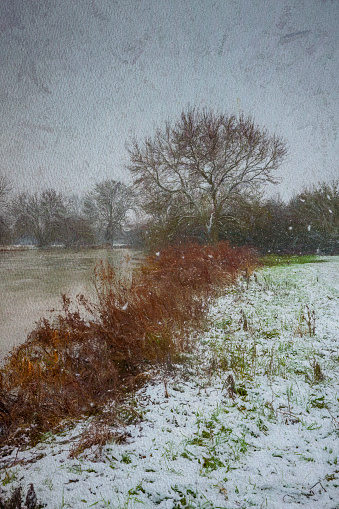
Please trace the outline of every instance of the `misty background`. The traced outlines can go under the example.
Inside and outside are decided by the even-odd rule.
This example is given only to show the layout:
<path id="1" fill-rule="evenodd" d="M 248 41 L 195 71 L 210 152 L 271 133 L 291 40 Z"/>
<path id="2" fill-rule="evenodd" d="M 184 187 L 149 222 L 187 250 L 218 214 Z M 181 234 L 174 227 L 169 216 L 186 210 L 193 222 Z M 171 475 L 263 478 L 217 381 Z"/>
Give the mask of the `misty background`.
<path id="1" fill-rule="evenodd" d="M 2 0 L 0 6 L 0 90 L 1 104 L 0 127 L 1 172 L 9 178 L 16 189 L 29 192 L 51 187 L 66 193 L 88 192 L 97 181 L 112 178 L 129 183 L 128 173 L 124 167 L 128 160 L 125 144 L 134 135 L 140 139 L 153 134 L 156 126 L 162 126 L 167 119 L 176 120 L 185 106 L 208 107 L 231 114 L 243 112 L 254 116 L 255 122 L 288 141 L 288 157 L 279 170 L 282 183 L 268 190 L 287 199 L 307 185 L 321 181 L 330 181 L 338 175 L 339 3 L 331 0 L 218 0 L 214 1 L 152 0 L 81 0 Z"/>

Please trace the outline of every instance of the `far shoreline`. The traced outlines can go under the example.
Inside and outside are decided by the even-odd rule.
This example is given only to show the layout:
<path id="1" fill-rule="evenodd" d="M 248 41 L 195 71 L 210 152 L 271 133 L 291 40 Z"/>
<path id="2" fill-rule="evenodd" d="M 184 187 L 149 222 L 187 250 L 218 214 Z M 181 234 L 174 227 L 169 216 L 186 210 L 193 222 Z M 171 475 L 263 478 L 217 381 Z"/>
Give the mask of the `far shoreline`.
<path id="1" fill-rule="evenodd" d="M 106 245 L 93 245 L 71 246 L 59 245 L 41 246 L 41 247 L 34 245 L 0 245 L 0 252 L 15 251 L 40 250 L 85 250 L 89 249 L 94 250 L 117 249 L 136 249 L 134 246 L 127 244 L 120 243 L 122 244 Z"/>

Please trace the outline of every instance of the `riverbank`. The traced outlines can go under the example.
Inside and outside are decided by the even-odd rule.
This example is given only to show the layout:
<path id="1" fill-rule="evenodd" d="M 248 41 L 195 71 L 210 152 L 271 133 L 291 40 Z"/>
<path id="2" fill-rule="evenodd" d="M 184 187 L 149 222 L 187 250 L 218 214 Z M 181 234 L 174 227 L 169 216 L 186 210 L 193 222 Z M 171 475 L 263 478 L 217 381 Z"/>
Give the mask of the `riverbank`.
<path id="1" fill-rule="evenodd" d="M 107 422 L 96 428 L 92 418 L 79 422 L 77 426 L 61 435 L 46 434 L 38 446 L 23 451 L 3 449 L 1 461 L 3 469 L 2 484 L 6 491 L 20 483 L 26 488 L 33 482 L 39 500 L 52 509 L 62 507 L 166 508 L 203 507 L 207 508 L 264 507 L 279 509 L 288 503 L 289 507 L 336 508 L 338 503 L 339 473 L 337 441 L 339 432 L 339 355 L 338 351 L 339 319 L 337 314 L 339 295 L 333 276 L 338 274 L 339 257 L 322 264 L 268 268 L 258 271 L 248 280 L 242 278 L 211 306 L 205 331 L 194 338 L 194 351 L 164 370 L 150 371 L 141 375 L 150 381 L 123 403 L 107 407 L 107 416 L 114 410 L 120 424 Z"/>
<path id="2" fill-rule="evenodd" d="M 142 261 L 143 252 L 127 249 L 42 249 L 34 248 L 4 251 L 0 252 L 0 294 L 1 298 L 0 313 L 0 363 L 4 356 L 8 354 L 12 348 L 22 344 L 42 316 L 49 318 L 62 310 L 62 294 L 67 294 L 73 301 L 78 293 L 82 293 L 88 296 L 95 296 L 95 290 L 93 284 L 95 266 L 102 260 L 107 261 L 117 268 L 119 274 L 126 276 Z M 49 310 L 56 310 L 53 314 Z"/>
<path id="3" fill-rule="evenodd" d="M 67 251 L 91 250 L 114 249 L 134 249 L 133 246 L 123 243 L 116 243 L 112 245 L 96 245 L 72 246 L 68 247 L 63 244 L 56 244 L 42 247 L 38 247 L 37 245 L 22 244 L 18 245 L 0 245 L 0 252 L 13 251 L 38 250 L 56 250 L 63 249 Z"/>
<path id="4" fill-rule="evenodd" d="M 2 423 L 7 441 L 26 438 L 37 440 L 40 434 L 52 430 L 63 418 L 76 418 L 84 414 L 93 414 L 93 408 L 100 409 L 110 397 L 118 398 L 122 387 L 127 379 L 133 380 L 145 366 L 173 361 L 181 352 L 187 350 L 189 332 L 202 328 L 210 300 L 220 288 L 230 283 L 241 273 L 246 273 L 247 278 L 257 262 L 256 254 L 246 248 L 233 248 L 225 242 L 214 246 L 201 246 L 194 244 L 167 248 L 151 256 L 128 277 L 121 277 L 117 268 L 102 261 L 96 268 L 94 281 L 95 299 L 81 293 L 73 300 L 63 294 L 63 310 L 51 318 L 42 318 L 28 336 L 27 341 L 14 349 L 1 369 L 0 401 L 10 416 L 8 423 Z"/>
<path id="5" fill-rule="evenodd" d="M 27 250 L 38 249 L 36 246 L 30 245 L 24 245 L 26 246 L 20 245 L 0 245 L 0 252 L 15 251 L 23 251 Z"/>

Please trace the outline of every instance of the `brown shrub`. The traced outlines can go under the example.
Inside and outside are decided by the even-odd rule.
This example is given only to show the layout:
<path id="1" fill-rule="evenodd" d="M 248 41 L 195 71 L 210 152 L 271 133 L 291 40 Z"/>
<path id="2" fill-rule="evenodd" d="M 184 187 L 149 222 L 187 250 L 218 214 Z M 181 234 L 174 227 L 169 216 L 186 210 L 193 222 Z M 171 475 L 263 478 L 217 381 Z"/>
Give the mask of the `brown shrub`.
<path id="1" fill-rule="evenodd" d="M 255 253 L 245 248 L 231 248 L 226 242 L 213 246 L 202 246 L 195 244 L 168 248 L 146 259 L 146 263 L 127 280 L 118 279 L 113 267 L 102 262 L 96 269 L 95 274 L 97 299 L 95 303 L 87 301 L 84 296 L 78 296 L 77 309 L 72 312 L 70 300 L 64 297 L 64 311 L 52 323 L 43 318 L 24 343 L 14 350 L 1 370 L 0 385 L 0 402 L 10 418 L 3 425 L 8 439 L 17 435 L 16 428 L 29 429 L 29 436 L 38 436 L 41 432 L 51 429 L 63 419 L 92 413 L 110 398 L 117 396 L 121 384 L 126 377 L 136 376 L 145 363 L 171 362 L 178 353 L 187 349 L 190 330 L 201 328 L 211 298 L 215 296 L 217 290 L 233 281 L 242 270 L 247 276 L 256 264 Z"/>

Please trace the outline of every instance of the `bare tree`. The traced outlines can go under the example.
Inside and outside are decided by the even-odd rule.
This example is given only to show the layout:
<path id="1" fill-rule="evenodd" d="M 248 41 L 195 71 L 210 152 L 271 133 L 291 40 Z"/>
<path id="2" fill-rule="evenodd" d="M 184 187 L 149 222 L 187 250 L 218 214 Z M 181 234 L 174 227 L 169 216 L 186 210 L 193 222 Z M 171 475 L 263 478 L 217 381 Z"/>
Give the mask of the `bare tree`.
<path id="1" fill-rule="evenodd" d="M 277 183 L 274 173 L 286 155 L 286 144 L 275 135 L 270 136 L 265 128 L 258 127 L 251 118 L 239 117 L 216 113 L 211 110 L 188 109 L 173 126 L 167 121 L 163 130 L 158 129 L 153 138 L 146 138 L 141 146 L 135 139 L 127 146 L 131 160 L 128 168 L 134 178 L 134 184 L 141 193 L 144 210 L 157 220 L 157 216 L 167 214 L 176 216 L 178 224 L 200 221 L 209 242 L 216 242 L 219 238 L 219 232 L 228 213 L 227 208 L 234 197 L 266 183 Z"/>
<path id="2" fill-rule="evenodd" d="M 9 194 L 12 189 L 10 182 L 5 175 L 1 174 L 0 175 L 0 210 L 6 203 L 8 194 Z"/>
<path id="3" fill-rule="evenodd" d="M 84 205 L 85 201 L 84 197 L 73 194 L 64 200 L 66 212 L 63 219 L 60 231 L 61 234 L 60 239 L 66 247 L 91 245 L 95 243 L 94 229 L 90 223 L 89 219 L 84 215 Z"/>
<path id="4" fill-rule="evenodd" d="M 0 243 L 6 243 L 10 241 L 10 233 L 8 211 L 8 196 L 12 189 L 11 185 L 9 181 L 5 175 L 0 174 Z"/>
<path id="5" fill-rule="evenodd" d="M 110 179 L 96 184 L 94 190 L 88 194 L 85 200 L 84 209 L 85 214 L 92 224 L 95 224 L 103 241 L 112 245 L 116 234 L 121 232 L 125 223 L 128 211 L 132 209 L 133 205 L 133 194 L 130 188 L 123 183 Z"/>
<path id="6" fill-rule="evenodd" d="M 52 189 L 48 189 L 41 192 L 32 194 L 26 193 L 21 193 L 13 200 L 12 209 L 12 214 L 15 220 L 14 229 L 17 235 L 27 235 L 35 238 L 39 246 L 45 246 L 53 242 L 60 241 L 62 234 L 62 225 L 66 212 L 63 196 Z"/>

